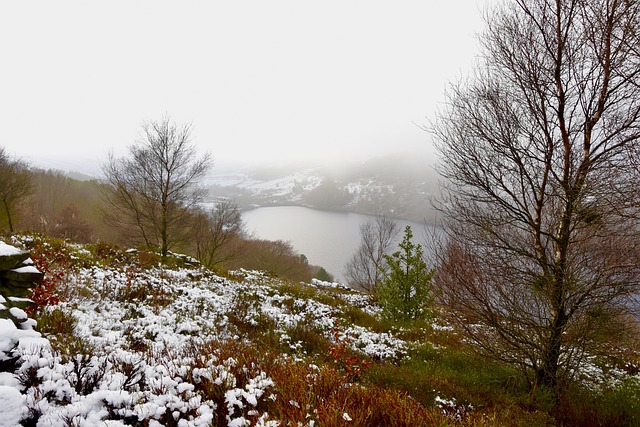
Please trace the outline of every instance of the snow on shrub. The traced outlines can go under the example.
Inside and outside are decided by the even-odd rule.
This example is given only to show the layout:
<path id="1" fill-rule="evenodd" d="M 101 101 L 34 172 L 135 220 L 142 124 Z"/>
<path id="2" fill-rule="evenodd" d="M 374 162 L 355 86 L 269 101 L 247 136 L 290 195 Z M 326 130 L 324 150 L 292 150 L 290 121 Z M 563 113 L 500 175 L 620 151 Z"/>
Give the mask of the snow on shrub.
<path id="1" fill-rule="evenodd" d="M 242 426 L 255 425 L 272 427 L 279 424 L 270 418 L 267 409 L 277 396 L 276 384 L 256 361 L 242 358 L 242 349 L 224 350 L 227 345 L 243 343 L 238 328 L 230 320 L 232 315 L 272 327 L 285 341 L 287 332 L 299 327 L 311 329 L 331 341 L 333 332 L 340 323 L 341 310 L 310 298 L 300 298 L 287 292 L 281 282 L 262 273 L 242 270 L 231 274 L 233 279 L 219 277 L 202 268 L 142 268 L 134 263 L 123 262 L 111 267 L 88 262 L 84 253 L 83 262 L 70 268 L 65 276 L 66 299 L 46 307 L 41 313 L 51 321 L 69 324 L 66 329 L 57 324 L 48 329 L 54 345 L 31 328 L 33 320 L 26 322 L 27 329 L 19 329 L 9 320 L 0 319 L 0 359 L 6 372 L 0 372 L 0 401 L 10 399 L 11 416 L 24 423 L 54 426 L 79 425 L 168 425 L 191 426 L 219 425 Z M 362 327 L 353 326 L 342 330 L 350 348 L 377 359 L 398 359 L 406 350 L 406 344 L 388 334 L 374 333 Z M 363 307 L 368 303 L 357 294 L 341 293 L 337 296 L 345 302 L 352 298 Z M 74 246 L 69 252 L 83 250 Z"/>

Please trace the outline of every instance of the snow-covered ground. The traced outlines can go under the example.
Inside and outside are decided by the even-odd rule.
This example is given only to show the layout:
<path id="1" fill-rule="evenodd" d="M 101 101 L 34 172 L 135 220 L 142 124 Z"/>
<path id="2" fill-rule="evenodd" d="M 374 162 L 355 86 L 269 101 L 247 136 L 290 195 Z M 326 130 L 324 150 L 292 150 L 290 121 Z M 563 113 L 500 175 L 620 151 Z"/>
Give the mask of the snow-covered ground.
<path id="1" fill-rule="evenodd" d="M 0 427 L 21 425 L 52 426 L 203 426 L 216 425 L 241 426 L 281 426 L 277 415 L 269 412 L 269 404 L 283 399 L 277 383 L 261 365 L 248 361 L 233 345 L 253 346 L 248 330 L 269 332 L 278 344 L 276 363 L 300 363 L 309 373 L 309 381 L 320 368 L 313 364 L 313 355 L 305 353 L 306 344 L 296 332 L 311 330 L 336 346 L 345 345 L 358 354 L 373 360 L 399 361 L 410 351 L 412 344 L 389 332 L 375 332 L 363 326 L 346 321 L 346 313 L 356 307 L 369 316 L 378 316 L 379 310 L 369 297 L 338 284 L 315 280 L 309 284 L 286 283 L 261 272 L 238 270 L 223 277 L 201 267 L 167 268 L 159 266 L 143 267 L 135 260 L 136 252 L 118 253 L 106 267 L 83 247 L 69 244 L 64 250 L 70 262 L 58 287 L 62 302 L 45 308 L 48 335 L 33 330 L 34 322 L 21 309 L 11 308 L 12 320 L 0 318 Z M 629 377 L 625 371 L 599 368 L 595 360 L 586 360 L 579 376 L 595 387 L 610 387 Z M 457 402 L 454 397 L 437 395 L 434 403 L 448 418 L 460 419 L 475 408 Z M 314 408 L 309 408 L 304 426 L 314 426 Z M 340 412 L 341 419 L 348 425 L 353 414 Z M 448 330 L 449 325 L 433 325 L 433 330 Z"/>
<path id="2" fill-rule="evenodd" d="M 134 265 L 104 266 L 95 264 L 70 269 L 61 288 L 62 302 L 46 308 L 51 318 L 60 313 L 71 315 L 66 321 L 75 322 L 76 343 L 61 343 L 59 336 L 44 337 L 31 328 L 33 322 L 18 327 L 10 320 L 0 319 L 0 363 L 16 367 L 0 374 L 0 426 L 15 426 L 22 420 L 37 421 L 37 426 L 162 425 L 197 426 L 211 425 L 213 417 L 223 412 L 229 426 L 262 425 L 278 425 L 267 412 L 262 412 L 260 402 L 265 399 L 277 399 L 277 391 L 267 373 L 255 366 L 237 366 L 240 362 L 233 357 L 197 350 L 214 342 L 241 341 L 245 339 L 237 327 L 238 321 L 258 327 L 267 324 L 292 351 L 282 357 L 304 362 L 306 356 L 301 342 L 294 342 L 289 331 L 303 325 L 321 332 L 329 340 L 344 340 L 354 349 L 376 359 L 401 358 L 408 344 L 388 333 L 376 333 L 355 325 L 345 326 L 338 320 L 347 304 L 360 305 L 375 314 L 376 309 L 366 296 L 342 288 L 337 284 L 315 281 L 307 286 L 327 301 L 334 299 L 335 303 L 327 304 L 311 298 L 300 298 L 289 292 L 283 283 L 260 272 L 238 270 L 227 277 L 221 277 L 201 268 L 139 268 Z M 204 387 L 218 387 L 223 397 L 218 402 L 205 398 Z M 73 357 L 54 349 L 71 345 Z M 76 246 L 80 257 L 86 257 L 86 251 Z"/>

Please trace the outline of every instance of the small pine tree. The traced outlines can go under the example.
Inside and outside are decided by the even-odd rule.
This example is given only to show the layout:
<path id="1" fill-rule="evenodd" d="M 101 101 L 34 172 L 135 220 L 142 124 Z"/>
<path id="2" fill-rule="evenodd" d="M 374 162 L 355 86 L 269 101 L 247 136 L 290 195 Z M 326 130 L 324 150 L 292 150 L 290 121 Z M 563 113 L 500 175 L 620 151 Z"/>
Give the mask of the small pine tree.
<path id="1" fill-rule="evenodd" d="M 400 249 L 391 255 L 384 255 L 388 266 L 382 270 L 383 278 L 378 290 L 378 297 L 383 317 L 395 321 L 409 321 L 427 318 L 431 315 L 431 308 L 433 300 L 431 293 L 431 281 L 434 271 L 428 268 L 424 259 L 421 245 L 414 245 L 411 240 L 413 236 L 410 226 L 406 226 L 403 241 L 399 244 Z"/>

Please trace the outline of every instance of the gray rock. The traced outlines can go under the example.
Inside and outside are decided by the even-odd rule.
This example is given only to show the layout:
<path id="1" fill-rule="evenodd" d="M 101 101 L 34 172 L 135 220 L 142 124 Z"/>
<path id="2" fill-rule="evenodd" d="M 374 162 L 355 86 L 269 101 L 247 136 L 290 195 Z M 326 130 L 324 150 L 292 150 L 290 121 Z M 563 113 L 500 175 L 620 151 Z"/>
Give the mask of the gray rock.
<path id="1" fill-rule="evenodd" d="M 37 285 L 35 283 L 27 282 L 18 282 L 6 280 L 2 280 L 0 283 L 0 294 L 6 298 L 11 297 L 18 297 L 22 298 L 27 297 L 31 294 L 31 289 Z"/>
<path id="2" fill-rule="evenodd" d="M 16 251 L 15 253 L 9 254 L 4 254 L 0 255 L 0 270 L 9 270 L 14 268 L 22 263 L 30 257 L 30 253 L 27 251 Z"/>
<path id="3" fill-rule="evenodd" d="M 14 282 L 19 282 L 40 283 L 44 277 L 44 273 L 38 271 L 34 266 L 30 266 L 13 269 L 4 271 L 0 271 L 0 278 L 7 279 Z"/>

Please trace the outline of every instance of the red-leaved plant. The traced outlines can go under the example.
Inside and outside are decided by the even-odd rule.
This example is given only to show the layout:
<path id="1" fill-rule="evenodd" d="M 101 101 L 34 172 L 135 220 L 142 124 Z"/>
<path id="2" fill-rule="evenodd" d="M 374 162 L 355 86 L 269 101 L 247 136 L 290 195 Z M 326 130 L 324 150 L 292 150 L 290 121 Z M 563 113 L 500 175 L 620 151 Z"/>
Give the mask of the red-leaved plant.
<path id="1" fill-rule="evenodd" d="M 373 364 L 371 362 L 348 354 L 348 347 L 351 341 L 348 335 L 342 336 L 340 328 L 333 328 L 331 332 L 335 343 L 329 347 L 329 356 L 335 361 L 339 368 L 343 370 L 349 381 L 354 382 L 359 381 L 363 372 Z"/>
<path id="2" fill-rule="evenodd" d="M 34 301 L 35 305 L 28 307 L 26 311 L 30 315 L 42 310 L 45 306 L 58 304 L 60 300 L 58 289 L 59 285 L 63 283 L 65 276 L 65 267 L 69 267 L 69 259 L 67 254 L 61 249 L 42 244 L 36 244 L 31 250 L 31 258 L 35 266 L 40 272 L 44 273 L 44 279 L 36 286 L 31 291 L 30 299 Z"/>

